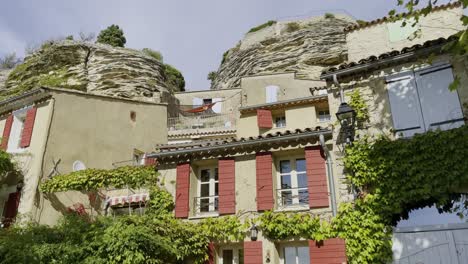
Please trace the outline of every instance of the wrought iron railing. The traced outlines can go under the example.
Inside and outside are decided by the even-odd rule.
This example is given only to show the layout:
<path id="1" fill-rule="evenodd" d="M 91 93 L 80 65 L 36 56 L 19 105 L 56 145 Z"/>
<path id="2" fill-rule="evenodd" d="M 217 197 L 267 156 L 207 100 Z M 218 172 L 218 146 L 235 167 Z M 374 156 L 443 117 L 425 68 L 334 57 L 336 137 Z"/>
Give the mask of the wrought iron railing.
<path id="1" fill-rule="evenodd" d="M 306 187 L 303 187 L 299 188 L 293 188 L 277 189 L 277 204 L 279 208 L 281 208 L 293 206 L 304 206 L 309 204 L 309 197 L 308 188 Z"/>
<path id="2" fill-rule="evenodd" d="M 235 129 L 236 125 L 236 117 L 234 113 L 229 113 L 225 114 L 207 114 L 192 116 L 186 116 L 172 117 L 168 118 L 168 131 L 192 130 L 196 130 L 216 128 L 223 129 Z"/>
<path id="3" fill-rule="evenodd" d="M 212 196 L 194 197 L 194 213 L 195 215 L 200 214 L 213 212 L 217 212 L 218 210 L 218 202 L 219 198 L 216 194 L 216 196 Z"/>

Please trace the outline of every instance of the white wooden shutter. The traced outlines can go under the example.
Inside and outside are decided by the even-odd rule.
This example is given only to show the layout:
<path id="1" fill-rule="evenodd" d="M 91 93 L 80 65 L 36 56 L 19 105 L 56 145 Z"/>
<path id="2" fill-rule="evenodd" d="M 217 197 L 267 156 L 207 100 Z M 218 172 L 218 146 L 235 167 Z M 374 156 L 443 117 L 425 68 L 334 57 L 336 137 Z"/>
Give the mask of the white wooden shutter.
<path id="1" fill-rule="evenodd" d="M 265 88 L 266 94 L 266 103 L 272 103 L 277 101 L 277 96 L 279 87 L 277 86 L 268 86 Z"/>
<path id="2" fill-rule="evenodd" d="M 462 110 L 457 91 L 450 91 L 448 87 L 453 81 L 452 69 L 450 65 L 443 65 L 416 72 L 416 79 L 426 130 L 433 129 L 438 129 L 445 130 L 462 126 L 464 123 Z"/>
<path id="3" fill-rule="evenodd" d="M 386 78 L 390 105 L 394 128 L 395 132 L 397 136 L 401 134 L 405 137 L 409 137 L 417 133 L 422 133 L 425 131 L 420 105 L 413 73 L 411 71 L 398 74 Z"/>
<path id="4" fill-rule="evenodd" d="M 212 109 L 214 113 L 220 114 L 222 111 L 222 98 L 213 98 L 212 101 L 213 103 L 217 103 L 213 105 Z"/>
<path id="5" fill-rule="evenodd" d="M 203 100 L 204 99 L 195 97 L 192 99 L 193 105 L 194 106 L 199 106 L 203 105 Z"/>

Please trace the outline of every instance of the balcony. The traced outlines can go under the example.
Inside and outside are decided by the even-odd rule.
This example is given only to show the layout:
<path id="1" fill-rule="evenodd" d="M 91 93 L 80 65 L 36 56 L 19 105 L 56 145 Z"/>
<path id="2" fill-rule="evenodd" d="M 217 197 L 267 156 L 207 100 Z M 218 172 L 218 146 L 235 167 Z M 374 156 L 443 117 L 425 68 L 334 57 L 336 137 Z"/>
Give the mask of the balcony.
<path id="1" fill-rule="evenodd" d="M 218 202 L 219 198 L 216 194 L 215 196 L 194 197 L 194 205 L 193 209 L 194 211 L 194 215 L 208 215 L 217 214 L 218 210 Z"/>
<path id="2" fill-rule="evenodd" d="M 191 133 L 199 133 L 216 132 L 235 131 L 236 127 L 236 117 L 235 113 L 218 114 L 212 113 L 208 113 L 200 115 L 184 116 L 181 115 L 177 117 L 168 117 L 168 129 L 169 135 L 173 135 Z"/>
<path id="3" fill-rule="evenodd" d="M 277 203 L 278 209 L 288 209 L 301 208 L 305 207 L 308 208 L 309 204 L 309 195 L 307 187 L 302 187 L 300 188 L 293 188 L 281 189 L 277 189 Z"/>

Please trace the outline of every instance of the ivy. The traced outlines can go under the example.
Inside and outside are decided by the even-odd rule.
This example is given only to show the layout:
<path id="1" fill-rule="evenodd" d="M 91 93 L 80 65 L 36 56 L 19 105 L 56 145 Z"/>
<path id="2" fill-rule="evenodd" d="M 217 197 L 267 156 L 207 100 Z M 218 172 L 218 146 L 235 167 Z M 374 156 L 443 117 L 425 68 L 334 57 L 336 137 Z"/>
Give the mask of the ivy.
<path id="1" fill-rule="evenodd" d="M 358 123 L 359 127 L 363 123 L 369 120 L 369 115 L 367 105 L 363 98 L 362 97 L 358 89 L 354 89 L 354 90 L 350 95 L 350 99 L 349 104 L 356 112 L 356 119 Z"/>
<path id="2" fill-rule="evenodd" d="M 95 190 L 107 187 L 122 188 L 135 188 L 152 185 L 156 184 L 158 174 L 152 167 L 146 166 L 132 167 L 134 166 L 125 166 L 110 170 L 100 169 L 87 169 L 66 174 L 56 176 L 44 182 L 40 186 L 40 190 L 45 193 L 51 193 L 71 190 L 84 191 L 88 191 Z"/>
<path id="3" fill-rule="evenodd" d="M 2 150 L 0 150 L 0 178 L 1 176 L 0 181 L 1 181 L 3 177 L 7 175 L 9 172 L 13 172 L 16 171 L 15 165 L 11 159 L 11 155 L 6 152 Z"/>

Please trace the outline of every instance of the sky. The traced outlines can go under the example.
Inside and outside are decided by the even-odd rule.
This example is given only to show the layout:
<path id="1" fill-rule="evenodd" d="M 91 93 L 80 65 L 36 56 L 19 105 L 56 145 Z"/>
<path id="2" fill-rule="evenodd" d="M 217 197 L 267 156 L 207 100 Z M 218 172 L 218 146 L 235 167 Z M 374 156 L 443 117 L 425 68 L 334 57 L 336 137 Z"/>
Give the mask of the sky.
<path id="1" fill-rule="evenodd" d="M 83 0 L 77 1 L 55 0 L 0 0 L 0 56 L 13 52 L 22 58 L 26 46 L 39 43 L 47 39 L 62 37 L 72 34 L 77 36 L 79 32 L 92 32 L 96 33 L 112 24 L 116 24 L 123 28 L 127 41 L 126 47 L 138 49 L 149 48 L 160 51 L 164 57 L 164 61 L 178 68 L 185 77 L 187 90 L 209 89 L 208 72 L 218 69 L 223 52 L 236 45 L 250 28 L 270 20 L 283 20 L 322 15 L 326 13 L 336 13 L 347 14 L 357 19 L 370 20 L 387 15 L 390 10 L 396 7 L 397 0 L 238 0 L 168 0 L 164 1 L 156 0 Z"/>

